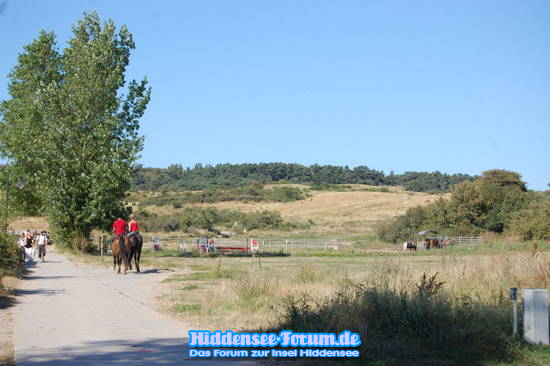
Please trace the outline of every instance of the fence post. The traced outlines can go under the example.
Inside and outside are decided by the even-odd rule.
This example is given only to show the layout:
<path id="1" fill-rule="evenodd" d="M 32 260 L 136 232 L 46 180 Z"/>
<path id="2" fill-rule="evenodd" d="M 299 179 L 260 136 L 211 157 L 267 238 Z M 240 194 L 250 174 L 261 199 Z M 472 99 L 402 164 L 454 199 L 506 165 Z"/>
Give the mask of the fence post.
<path id="1" fill-rule="evenodd" d="M 103 244 L 104 240 L 104 236 L 102 235 L 97 239 L 99 239 L 100 251 L 100 257 L 102 263 L 103 261 L 103 256 L 104 248 Z"/>

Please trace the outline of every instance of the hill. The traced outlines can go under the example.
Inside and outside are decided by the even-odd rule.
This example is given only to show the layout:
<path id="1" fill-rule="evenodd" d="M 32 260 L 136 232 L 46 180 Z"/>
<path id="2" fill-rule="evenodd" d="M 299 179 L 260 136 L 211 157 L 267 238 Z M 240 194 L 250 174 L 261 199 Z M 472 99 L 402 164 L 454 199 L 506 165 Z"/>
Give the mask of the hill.
<path id="1" fill-rule="evenodd" d="M 303 185 L 291 185 L 306 192 L 308 198 L 286 202 L 277 202 L 231 201 L 208 203 L 196 203 L 175 207 L 171 204 L 142 206 L 143 198 L 154 196 L 158 199 L 176 194 L 169 192 L 165 193 L 141 192 L 133 194 L 129 198 L 137 199 L 141 197 L 141 200 L 130 202 L 139 216 L 145 213 L 176 218 L 189 208 L 239 211 L 243 213 L 255 213 L 263 211 L 273 211 L 279 213 L 285 222 L 296 223 L 292 230 L 282 232 L 278 230 L 254 230 L 253 235 L 290 235 L 321 236 L 362 234 L 373 233 L 376 224 L 386 219 L 402 215 L 409 208 L 427 204 L 442 196 L 447 198 L 448 194 L 431 194 L 405 191 L 400 187 L 377 187 L 362 185 L 347 185 L 333 186 L 331 190 L 313 190 Z M 213 226 L 221 230 L 226 229 L 231 232 L 231 227 Z M 301 223 L 308 223 L 308 225 L 297 225 Z"/>
<path id="2" fill-rule="evenodd" d="M 201 190 L 216 187 L 231 187 L 247 185 L 255 183 L 269 183 L 280 182 L 304 184 L 317 186 L 329 184 L 362 184 L 380 186 L 401 186 L 410 191 L 424 192 L 432 190 L 446 192 L 450 186 L 468 180 L 472 180 L 476 178 L 466 174 L 449 174 L 438 172 L 406 172 L 402 174 L 389 174 L 363 166 L 351 168 L 347 166 L 317 165 L 304 166 L 299 164 L 277 163 L 262 163 L 258 164 L 218 164 L 214 166 L 197 164 L 192 168 L 183 168 L 180 164 L 175 164 L 165 169 L 159 168 L 148 168 L 138 167 L 133 174 L 132 183 L 132 190 L 175 190 L 179 189 L 194 190 Z"/>

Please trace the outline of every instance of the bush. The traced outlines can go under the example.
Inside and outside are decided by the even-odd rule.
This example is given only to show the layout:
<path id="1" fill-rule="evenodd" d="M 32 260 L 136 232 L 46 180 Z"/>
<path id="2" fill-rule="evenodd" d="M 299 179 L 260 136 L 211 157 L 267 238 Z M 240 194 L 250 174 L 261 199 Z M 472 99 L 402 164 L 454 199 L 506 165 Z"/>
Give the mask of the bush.
<path id="1" fill-rule="evenodd" d="M 20 249 L 16 243 L 18 237 L 11 235 L 0 234 L 0 290 L 2 285 L 2 277 L 5 275 L 16 275 L 18 271 L 22 258 Z"/>
<path id="2" fill-rule="evenodd" d="M 436 275 L 429 277 L 425 275 L 417 284 L 403 289 L 389 281 L 374 282 L 370 281 L 342 284 L 338 292 L 329 298 L 313 300 L 304 295 L 300 297 L 289 297 L 283 300 L 283 309 L 277 330 L 291 329 L 295 332 L 331 332 L 337 334 L 347 330 L 359 334 L 362 340 L 359 350 L 363 362 L 369 359 L 384 359 L 389 364 L 451 364 L 486 359 L 505 359 L 513 356 L 509 325 L 509 304 L 491 305 L 469 297 L 455 297 L 441 291 L 443 283 L 438 280 Z"/>
<path id="3" fill-rule="evenodd" d="M 181 208 L 183 204 L 204 203 L 210 203 L 234 201 L 243 201 L 260 202 L 264 201 L 271 202 L 287 202 L 305 199 L 306 197 L 300 188 L 294 187 L 286 187 L 284 186 L 271 188 L 266 188 L 261 184 L 247 185 L 249 186 L 237 187 L 211 188 L 198 192 L 192 192 L 188 191 L 169 194 L 165 193 L 158 196 L 150 197 L 145 199 L 140 202 L 140 207 L 155 206 L 163 206 L 170 205 L 175 208 Z"/>
<path id="4" fill-rule="evenodd" d="M 140 223 L 140 227 L 142 231 L 151 232 L 171 232 L 175 231 L 180 230 L 180 219 L 178 215 L 158 215 L 154 213 L 149 212 L 145 210 L 139 210 L 136 214 L 136 218 Z"/>
<path id="5" fill-rule="evenodd" d="M 376 229 L 377 235 L 381 241 L 395 243 L 406 241 L 415 240 L 418 230 L 424 225 L 426 214 L 426 209 L 422 207 L 416 207 L 407 210 L 405 214 L 394 219 L 388 220 L 379 224 Z"/>
<path id="6" fill-rule="evenodd" d="M 282 216 L 279 212 L 273 211 L 263 210 L 265 211 L 258 211 L 254 213 L 244 214 L 241 217 L 241 226 L 247 230 L 259 229 L 263 229 L 278 228 L 283 222 Z"/>
<path id="7" fill-rule="evenodd" d="M 525 184 L 518 173 L 501 170 L 491 170 L 483 173 L 482 177 L 475 181 L 466 181 L 452 187 L 451 200 L 441 198 L 423 207 L 411 208 L 403 215 L 379 225 L 377 232 L 381 240 L 395 243 L 401 241 L 413 239 L 417 232 L 424 229 L 435 230 L 450 235 L 476 235 L 485 231 L 499 233 L 510 229 L 513 217 L 524 208 L 530 197 L 530 193 L 526 191 Z M 530 213 L 538 215 L 542 214 L 541 210 L 535 209 Z M 524 229 L 529 233 L 531 229 Z M 525 236 L 532 235 L 527 232 Z"/>
<path id="8" fill-rule="evenodd" d="M 529 203 L 527 207 L 520 211 L 514 216 L 510 231 L 513 233 L 519 234 L 523 240 L 550 240 L 550 197 L 546 197 L 543 199 L 534 199 Z"/>

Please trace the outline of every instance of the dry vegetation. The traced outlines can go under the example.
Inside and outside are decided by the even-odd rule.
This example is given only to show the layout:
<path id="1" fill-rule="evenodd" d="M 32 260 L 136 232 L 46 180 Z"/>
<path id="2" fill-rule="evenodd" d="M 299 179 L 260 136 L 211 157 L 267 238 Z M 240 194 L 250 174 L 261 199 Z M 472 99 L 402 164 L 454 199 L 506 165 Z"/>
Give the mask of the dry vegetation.
<path id="1" fill-rule="evenodd" d="M 424 340 L 417 333 L 417 326 L 450 331 L 469 340 L 473 359 L 481 362 L 480 356 L 491 365 L 505 360 L 521 366 L 529 359 L 529 364 L 543 365 L 550 359 L 550 354 L 517 346 L 510 336 L 509 312 L 511 304 L 507 296 L 509 288 L 550 288 L 550 254 L 548 244 L 543 244 L 544 251 L 532 249 L 532 244 L 505 243 L 499 242 L 475 249 L 453 251 L 445 249 L 431 254 L 427 253 L 337 257 L 265 257 L 259 258 L 243 257 L 203 258 L 145 257 L 145 265 L 185 269 L 193 272 L 186 274 L 177 274 L 163 281 L 165 295 L 159 298 L 165 311 L 199 325 L 201 329 L 222 330 L 275 331 L 279 329 L 292 329 L 296 331 L 335 331 L 350 330 L 365 335 L 367 322 L 376 327 L 372 319 L 382 319 L 395 329 L 392 343 L 371 333 L 361 352 L 375 358 L 397 357 L 390 364 L 401 364 L 400 357 L 411 357 L 413 364 L 426 362 L 430 364 L 462 364 L 464 355 L 450 355 L 438 349 L 431 360 L 423 360 L 426 344 L 418 343 L 409 355 L 404 348 L 401 332 L 408 333 L 416 340 Z M 442 334 L 436 341 L 450 348 L 446 352 L 462 353 L 447 340 L 449 335 Z M 410 305 L 409 311 L 399 310 L 404 300 Z M 371 321 L 359 320 L 354 314 L 361 314 Z M 378 302 L 379 310 L 368 307 L 373 303 Z M 475 337 L 481 337 L 478 341 L 471 343 Z M 408 321 L 420 323 L 412 326 Z"/>
<path id="2" fill-rule="evenodd" d="M 42 217 L 21 217 L 14 219 L 10 220 L 10 228 L 15 231 L 20 232 L 18 231 L 23 231 L 28 229 L 33 230 L 48 230 L 48 223 L 46 219 Z"/>
<path id="3" fill-rule="evenodd" d="M 398 187 L 387 187 L 388 192 L 365 191 L 365 189 L 380 189 L 380 187 L 372 187 L 364 185 L 344 185 L 350 189 L 342 191 L 308 191 L 309 198 L 303 200 L 288 202 L 224 202 L 195 205 L 201 207 L 214 207 L 220 209 L 238 210 L 244 212 L 252 212 L 264 210 L 279 211 L 285 220 L 296 222 L 314 222 L 306 232 L 315 235 L 327 235 L 372 233 L 376 224 L 386 219 L 403 214 L 409 208 L 435 201 L 440 196 L 448 197 L 448 194 L 437 195 L 424 193 L 404 191 Z M 146 210 L 159 214 L 172 214 L 181 212 L 184 208 L 174 208 L 170 206 L 159 207 L 151 206 Z M 151 194 L 142 192 L 139 194 L 135 193 L 129 198 L 138 199 Z M 305 232 L 297 230 L 294 234 L 305 234 Z M 306 186 L 293 185 L 304 189 Z"/>
<path id="4" fill-rule="evenodd" d="M 239 258 L 223 257 L 220 264 L 219 258 L 178 258 L 146 257 L 145 263 L 150 266 L 175 266 L 192 270 L 192 274 L 170 278 L 166 282 L 171 289 L 168 309 L 192 319 L 204 327 L 228 329 L 245 329 L 259 326 L 268 327 L 277 319 L 277 309 L 271 300 L 306 294 L 320 299 L 334 293 L 345 284 L 365 282 L 376 284 L 383 280 L 408 292 L 419 281 L 423 273 L 439 273 L 439 279 L 445 282 L 443 290 L 456 296 L 465 295 L 472 296 L 487 303 L 505 302 L 509 287 L 550 287 L 550 252 L 536 252 L 535 256 L 530 251 L 508 253 L 457 255 L 451 254 L 341 257 L 263 257 L 260 270 L 258 258 Z"/>

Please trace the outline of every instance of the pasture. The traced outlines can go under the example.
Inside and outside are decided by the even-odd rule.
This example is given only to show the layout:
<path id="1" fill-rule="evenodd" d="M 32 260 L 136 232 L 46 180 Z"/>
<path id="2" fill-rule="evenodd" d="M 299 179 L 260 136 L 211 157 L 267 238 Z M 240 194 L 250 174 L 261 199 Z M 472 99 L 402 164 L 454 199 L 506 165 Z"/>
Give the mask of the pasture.
<path id="1" fill-rule="evenodd" d="M 386 360 L 388 364 L 403 363 L 406 358 L 413 364 L 460 364 L 466 362 L 465 356 L 489 364 L 509 363 L 516 364 L 547 364 L 550 356 L 548 349 L 528 346 L 511 338 L 509 287 L 550 288 L 550 242 L 528 243 L 493 242 L 476 247 L 447 248 L 428 252 L 374 252 L 342 255 L 321 253 L 285 256 L 239 257 L 186 257 L 174 250 L 155 252 L 145 248 L 142 263 L 144 268 L 169 269 L 174 273 L 157 285 L 157 305 L 163 311 L 197 325 L 202 329 L 259 331 L 287 329 L 306 331 L 339 331 L 348 329 L 358 333 L 365 339 L 360 353 L 370 360 Z M 97 263 L 99 258 L 88 256 L 85 260 Z M 385 324 L 382 330 L 375 324 Z M 111 264 L 108 257 L 103 264 Z M 407 348 L 408 343 L 415 346 Z"/>

